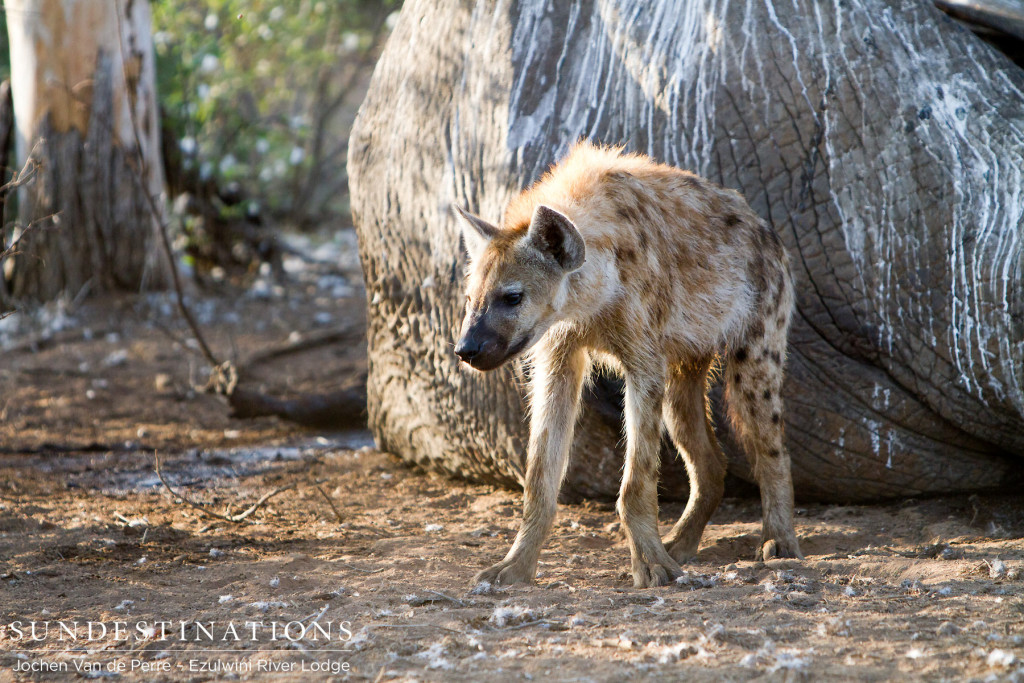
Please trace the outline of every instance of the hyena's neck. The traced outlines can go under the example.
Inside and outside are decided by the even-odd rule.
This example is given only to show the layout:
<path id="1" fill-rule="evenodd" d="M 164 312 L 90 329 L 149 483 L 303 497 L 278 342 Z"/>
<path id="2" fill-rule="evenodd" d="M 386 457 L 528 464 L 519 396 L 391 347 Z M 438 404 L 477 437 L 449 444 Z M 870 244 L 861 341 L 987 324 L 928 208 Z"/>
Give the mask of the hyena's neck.
<path id="1" fill-rule="evenodd" d="M 588 248 L 586 260 L 581 268 L 568 276 L 563 284 L 559 309 L 568 313 L 564 318 L 573 322 L 587 325 L 601 317 L 620 295 L 622 287 L 614 257 L 602 250 Z"/>

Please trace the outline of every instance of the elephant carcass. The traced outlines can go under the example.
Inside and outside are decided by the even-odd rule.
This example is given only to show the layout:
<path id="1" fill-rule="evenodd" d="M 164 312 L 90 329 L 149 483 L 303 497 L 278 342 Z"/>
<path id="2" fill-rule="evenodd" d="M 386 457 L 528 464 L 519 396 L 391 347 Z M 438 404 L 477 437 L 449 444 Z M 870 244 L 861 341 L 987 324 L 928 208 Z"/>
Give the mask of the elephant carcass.
<path id="1" fill-rule="evenodd" d="M 1024 72 L 929 4 L 860 0 L 841 3 L 703 0 L 483 1 L 412 0 L 407 3 L 375 73 L 352 134 L 349 165 L 353 207 L 368 295 L 369 421 L 381 447 L 422 466 L 478 480 L 512 485 L 522 479 L 525 442 L 524 370 L 518 366 L 483 375 L 460 368 L 451 346 L 461 314 L 464 259 L 450 205 L 457 202 L 494 221 L 512 194 L 536 179 L 579 136 L 636 149 L 739 190 L 778 231 L 791 254 L 798 295 L 785 388 L 787 437 L 798 498 L 849 501 L 995 488 L 1018 482 L 1024 448 L 1024 226 Z M 587 395 L 565 489 L 578 495 L 614 495 L 621 464 L 619 395 L 614 381 L 601 379 Z M 669 453 L 662 464 L 668 492 L 684 493 L 682 466 Z M 717 421 L 737 476 L 750 478 L 744 459 L 737 456 L 716 398 Z"/>

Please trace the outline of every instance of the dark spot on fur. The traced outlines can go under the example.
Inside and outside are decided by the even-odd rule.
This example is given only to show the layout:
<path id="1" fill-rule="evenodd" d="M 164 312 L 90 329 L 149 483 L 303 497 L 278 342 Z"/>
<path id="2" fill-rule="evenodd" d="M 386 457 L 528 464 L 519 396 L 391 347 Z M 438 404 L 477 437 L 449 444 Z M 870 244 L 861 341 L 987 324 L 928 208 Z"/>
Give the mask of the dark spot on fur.
<path id="1" fill-rule="evenodd" d="M 770 355 L 773 362 L 777 365 L 781 365 L 781 354 L 777 351 L 773 351 Z"/>
<path id="2" fill-rule="evenodd" d="M 741 221 L 740 217 L 734 213 L 728 213 L 724 218 L 724 222 L 727 227 L 733 227 L 739 224 Z"/>
<path id="3" fill-rule="evenodd" d="M 766 389 L 763 393 L 763 397 L 766 401 L 771 399 L 771 391 Z"/>
<path id="4" fill-rule="evenodd" d="M 763 337 L 765 329 L 763 320 L 758 319 L 752 326 L 749 331 L 749 335 L 755 338 L 759 338 Z"/>
<path id="5" fill-rule="evenodd" d="M 614 252 L 617 260 L 624 263 L 632 263 L 636 261 L 637 255 L 635 249 L 628 247 L 616 246 Z"/>
<path id="6" fill-rule="evenodd" d="M 778 413 L 773 413 L 772 418 L 771 417 L 773 424 L 778 424 L 780 420 L 780 414 Z"/>
<path id="7" fill-rule="evenodd" d="M 773 458 L 778 458 L 781 454 L 781 452 L 777 449 L 771 449 L 768 453 L 769 456 Z"/>
<path id="8" fill-rule="evenodd" d="M 734 377 L 734 382 L 737 387 L 741 384 L 741 376 L 737 373 Z"/>
<path id="9" fill-rule="evenodd" d="M 777 322 L 779 328 L 782 329 L 781 328 L 785 327 L 786 323 L 786 318 L 785 314 L 783 314 L 778 317 Z"/>
<path id="10" fill-rule="evenodd" d="M 692 175 L 683 174 L 685 175 L 680 176 L 680 181 L 683 185 L 696 190 L 699 190 L 703 188 L 703 185 L 699 178 Z"/>
<path id="11" fill-rule="evenodd" d="M 754 392 L 752 391 L 747 391 L 745 394 L 747 401 L 752 403 L 754 401 L 755 397 Z"/>
<path id="12" fill-rule="evenodd" d="M 764 250 L 763 245 L 759 243 L 756 247 L 756 256 L 749 262 L 747 270 L 748 277 L 755 289 L 758 303 L 760 306 L 763 301 L 765 293 L 768 287 L 765 259 L 763 255 Z"/>
<path id="13" fill-rule="evenodd" d="M 737 349 L 734 356 L 737 361 L 742 362 L 746 360 L 748 356 L 748 352 L 745 346 Z"/>
<path id="14" fill-rule="evenodd" d="M 660 294 L 655 294 L 652 310 L 655 324 L 660 327 L 663 323 L 668 313 L 668 298 Z"/>
<path id="15" fill-rule="evenodd" d="M 647 234 L 645 230 L 640 230 L 638 234 L 639 243 L 642 250 L 647 251 L 649 248 L 649 239 Z"/>
<path id="16" fill-rule="evenodd" d="M 637 207 L 629 205 L 620 205 L 617 209 L 617 214 L 619 218 L 625 222 L 641 225 L 644 223 L 644 217 L 641 211 Z"/>

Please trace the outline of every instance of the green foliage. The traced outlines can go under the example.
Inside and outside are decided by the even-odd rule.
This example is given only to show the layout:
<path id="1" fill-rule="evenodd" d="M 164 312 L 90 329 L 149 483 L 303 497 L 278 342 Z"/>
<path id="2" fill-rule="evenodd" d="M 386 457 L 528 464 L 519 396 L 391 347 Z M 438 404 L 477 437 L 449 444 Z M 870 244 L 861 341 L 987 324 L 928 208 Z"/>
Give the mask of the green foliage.
<path id="1" fill-rule="evenodd" d="M 7 27 L 6 12 L 0 11 L 0 81 L 10 78 L 11 71 L 10 64 L 10 51 Z M 2 10 L 2 6 L 0 6 L 0 10 Z"/>
<path id="2" fill-rule="evenodd" d="M 248 197 L 259 198 L 262 208 L 276 218 L 303 226 L 347 212 L 344 166 L 347 127 L 358 101 L 352 96 L 373 59 L 387 29 L 387 18 L 399 5 L 395 0 L 154 0 L 153 27 L 157 61 L 158 85 L 165 127 L 177 138 L 184 173 L 199 181 L 214 180 L 221 187 L 236 181 Z"/>

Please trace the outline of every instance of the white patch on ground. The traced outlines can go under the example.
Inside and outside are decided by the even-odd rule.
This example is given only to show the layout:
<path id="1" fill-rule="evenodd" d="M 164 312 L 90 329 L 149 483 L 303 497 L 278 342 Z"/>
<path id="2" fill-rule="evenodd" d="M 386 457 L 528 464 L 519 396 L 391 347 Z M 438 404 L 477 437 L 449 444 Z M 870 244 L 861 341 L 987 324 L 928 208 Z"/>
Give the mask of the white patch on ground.
<path id="1" fill-rule="evenodd" d="M 455 665 L 448 659 L 444 657 L 445 651 L 445 645 L 441 642 L 435 642 L 425 650 L 419 652 L 414 656 L 427 660 L 427 669 L 432 670 L 440 670 L 449 671 L 454 669 Z"/>
<path id="2" fill-rule="evenodd" d="M 517 605 L 497 606 L 487 621 L 500 628 L 511 625 L 534 620 L 536 615 L 530 608 Z"/>
<path id="3" fill-rule="evenodd" d="M 280 608 L 287 607 L 289 603 L 282 601 L 258 601 L 250 603 L 250 606 L 254 607 L 265 613 L 266 612 L 273 608 Z"/>
<path id="4" fill-rule="evenodd" d="M 986 662 L 990 667 L 997 668 L 1005 668 L 1011 666 L 1016 660 L 1016 656 L 1011 652 L 997 648 L 991 651 L 986 658 Z"/>

